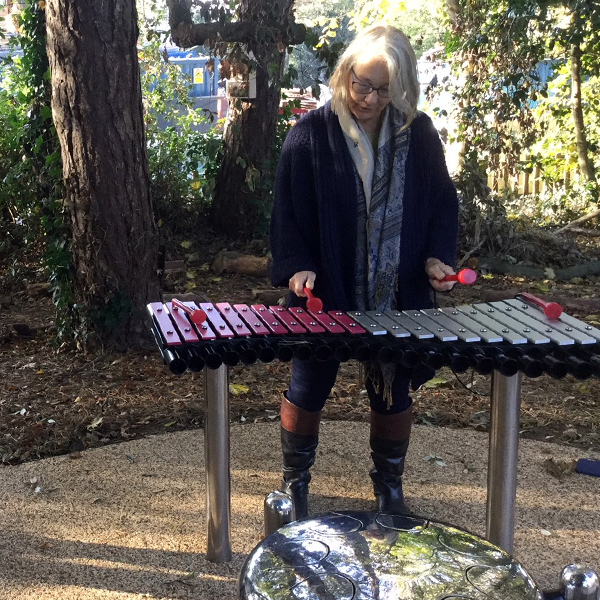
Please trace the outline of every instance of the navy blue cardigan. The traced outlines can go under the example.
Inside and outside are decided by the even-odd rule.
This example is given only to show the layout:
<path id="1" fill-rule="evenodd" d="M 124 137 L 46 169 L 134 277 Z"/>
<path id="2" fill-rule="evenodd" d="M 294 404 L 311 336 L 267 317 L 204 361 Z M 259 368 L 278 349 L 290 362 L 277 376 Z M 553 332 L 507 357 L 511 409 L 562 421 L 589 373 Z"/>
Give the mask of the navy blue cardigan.
<path id="1" fill-rule="evenodd" d="M 357 198 L 355 168 L 337 117 L 328 104 L 307 114 L 290 130 L 284 144 L 277 172 L 274 207 L 271 220 L 272 282 L 274 286 L 287 286 L 289 280 L 296 272 L 310 270 L 316 273 L 314 293 L 323 300 L 325 310 L 355 310 L 354 288 L 357 224 Z M 427 308 L 432 306 L 432 293 L 424 268 L 425 259 L 434 257 L 454 266 L 458 231 L 458 205 L 456 191 L 447 171 L 441 142 L 430 118 L 420 112 L 410 126 L 410 145 L 406 165 L 397 309 Z M 292 304 L 302 303 L 296 296 L 290 299 Z"/>

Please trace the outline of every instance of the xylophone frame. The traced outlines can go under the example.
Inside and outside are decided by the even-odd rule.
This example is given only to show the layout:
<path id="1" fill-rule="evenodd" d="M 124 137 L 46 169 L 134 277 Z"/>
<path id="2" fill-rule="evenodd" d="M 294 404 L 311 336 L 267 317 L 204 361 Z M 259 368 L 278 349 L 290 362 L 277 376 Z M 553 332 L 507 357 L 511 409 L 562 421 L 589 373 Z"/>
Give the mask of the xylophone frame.
<path id="1" fill-rule="evenodd" d="M 486 539 L 510 553 L 513 549 L 517 479 L 522 372 L 503 373 L 500 366 L 496 365 L 491 374 L 491 391 L 486 516 Z M 232 557 L 230 537 L 231 525 L 229 384 L 229 367 L 222 363 L 216 368 L 203 367 L 204 377 L 206 492 L 207 538 L 207 560 L 220 563 L 229 561 Z M 580 342 L 587 344 L 600 342 L 600 331 L 565 315 L 558 326 L 564 333 L 572 330 L 564 328 L 584 326 L 586 333 L 578 333 Z M 517 305 L 496 303 L 491 310 L 501 314 L 518 309 Z M 542 319 L 543 327 L 540 331 L 525 334 L 535 336 L 553 329 L 553 323 L 538 315 L 536 319 Z M 154 323 L 153 331 L 157 337 L 157 343 L 165 359 L 165 346 L 161 342 Z M 156 320 L 156 306 L 160 303 L 153 303 L 147 307 Z M 530 332 L 531 318 L 527 317 L 527 325 L 521 331 Z M 360 323 L 361 313 L 347 313 Z M 201 305 L 201 309 L 212 310 L 212 305 Z M 446 331 L 440 327 L 441 336 L 446 335 Z M 165 335 L 161 328 L 163 343 Z M 227 312 L 232 307 L 225 305 Z"/>
<path id="2" fill-rule="evenodd" d="M 216 370 L 204 368 L 204 392 L 205 422 L 204 426 L 206 491 L 207 559 L 213 562 L 221 563 L 230 561 L 232 557 L 231 542 L 231 495 L 230 472 L 230 436 L 229 381 L 229 368 L 223 365 Z"/>
<path id="3" fill-rule="evenodd" d="M 492 374 L 486 513 L 486 539 L 510 553 L 513 551 L 519 438 L 520 396 L 522 372 L 509 377 L 495 370 Z M 229 367 L 223 365 L 217 369 L 204 369 L 205 443 L 207 538 L 207 559 L 219 563 L 230 561 L 232 556 L 230 537 L 231 520 L 230 465 L 229 387 Z"/>

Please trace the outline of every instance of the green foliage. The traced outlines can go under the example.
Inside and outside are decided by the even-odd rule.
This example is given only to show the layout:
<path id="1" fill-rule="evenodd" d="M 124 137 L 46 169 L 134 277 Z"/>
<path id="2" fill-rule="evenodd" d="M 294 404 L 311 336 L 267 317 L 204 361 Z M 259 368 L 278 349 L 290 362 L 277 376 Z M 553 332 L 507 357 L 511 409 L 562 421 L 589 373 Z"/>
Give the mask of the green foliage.
<path id="1" fill-rule="evenodd" d="M 539 129 L 542 133 L 539 140 L 532 148 L 532 161 L 526 168 L 530 171 L 535 168 L 539 168 L 545 189 L 530 209 L 531 216 L 541 223 L 556 222 L 568 222 L 595 208 L 598 196 L 597 183 L 579 180 L 577 176 L 578 166 L 576 140 L 571 110 L 572 104 L 570 93 L 570 73 L 568 63 L 556 64 L 554 77 L 548 86 L 548 94 L 533 111 Z M 585 111 L 584 115 L 588 148 L 597 173 L 600 168 L 600 160 L 598 154 L 600 146 L 600 77 L 590 76 L 582 82 L 582 95 Z"/>
<path id="2" fill-rule="evenodd" d="M 270 161 L 262 165 L 258 169 L 249 165 L 246 172 L 246 183 L 254 193 L 253 198 L 257 198 L 254 204 L 253 211 L 256 216 L 256 223 L 253 233 L 254 238 L 265 238 L 268 234 L 273 201 L 273 196 L 277 166 L 285 138 L 295 119 L 293 108 L 300 108 L 300 101 L 296 100 L 285 103 L 282 108 L 282 112 L 278 114 L 275 137 L 273 141 L 273 148 Z"/>
<path id="3" fill-rule="evenodd" d="M 355 33 L 375 23 L 384 23 L 398 27 L 404 31 L 411 40 L 417 57 L 421 56 L 425 51 L 441 44 L 444 36 L 441 20 L 438 16 L 439 2 L 424 3 L 411 0 L 400 2 L 389 0 L 340 0 L 332 4 L 309 2 L 301 3 L 296 13 L 296 18 L 307 26 L 307 32 L 304 44 L 294 47 L 290 55 L 290 65 L 293 70 L 292 84 L 304 88 L 313 88 L 313 94 L 318 98 L 319 90 L 315 84 L 325 83 L 333 72 L 339 57 Z"/>
<path id="4" fill-rule="evenodd" d="M 452 58 L 462 84 L 455 90 L 459 138 L 469 149 L 479 149 L 480 156 L 488 159 L 492 167 L 496 166 L 501 153 L 507 157 L 511 168 L 515 166 L 523 149 L 528 148 L 534 138 L 534 123 L 531 112 L 531 102 L 536 100 L 540 94 L 545 92 L 536 73 L 536 66 L 544 58 L 545 50 L 540 31 L 534 25 L 543 15 L 539 14 L 533 20 L 531 14 L 518 10 L 517 3 L 512 1 L 483 0 L 466 5 L 460 1 L 460 10 L 451 22 L 452 34 L 447 40 L 447 47 L 452 53 Z"/>
<path id="5" fill-rule="evenodd" d="M 0 90 L 0 221 L 0 227 L 9 233 L 0 247 L 0 252 L 13 250 L 37 252 L 40 247 L 43 254 L 43 266 L 50 282 L 54 301 L 58 309 L 57 325 L 59 338 L 63 337 L 72 326 L 74 315 L 71 309 L 73 272 L 72 258 L 69 248 L 69 230 L 67 216 L 63 202 L 62 166 L 58 141 L 52 120 L 50 101 L 49 67 L 46 52 L 45 10 L 43 3 L 25 3 L 19 18 L 20 34 L 11 41 L 23 50 L 21 58 L 14 53 L 2 67 L 2 82 Z"/>
<path id="6" fill-rule="evenodd" d="M 466 153 L 463 167 L 455 179 L 456 188 L 462 200 L 459 206 L 459 256 L 463 257 L 481 253 L 491 255 L 503 253 L 510 249 L 514 238 L 514 226 L 507 218 L 506 210 L 501 198 L 493 194 L 487 184 L 486 164 L 482 163 L 476 150 Z"/>
<path id="7" fill-rule="evenodd" d="M 379 23 L 391 25 L 398 27 L 409 37 L 418 59 L 427 50 L 439 45 L 443 39 L 443 31 L 442 22 L 438 15 L 440 7 L 440 2 L 421 2 L 413 0 L 355 0 L 354 9 L 350 14 L 349 28 L 354 31 L 359 31 L 375 23 Z"/>
<path id="8" fill-rule="evenodd" d="M 140 22 L 141 39 L 145 41 L 139 52 L 142 80 L 142 86 L 151 190 L 156 221 L 164 236 L 188 234 L 196 228 L 212 202 L 217 170 L 222 153 L 222 128 L 220 124 L 213 124 L 214 116 L 195 109 L 189 94 L 192 83 L 176 64 L 169 61 L 158 27 L 165 14 L 157 9 L 154 1 L 155 17 Z"/>
<path id="9" fill-rule="evenodd" d="M 539 170 L 546 187 L 539 199 L 529 201 L 529 211 L 520 205 L 519 212 L 546 224 L 570 220 L 590 208 L 598 196 L 596 182 L 577 182 L 578 163 L 571 91 L 571 59 L 573 47 L 582 51 L 582 77 L 584 124 L 590 155 L 598 169 L 597 150 L 599 142 L 598 105 L 600 50 L 600 14 L 594 1 L 577 0 L 549 3 L 533 0 L 480 0 L 473 2 L 460 1 L 451 3 L 453 8 L 448 18 L 449 34 L 446 47 L 454 64 L 459 84 L 453 92 L 456 101 L 457 139 L 475 157 L 467 165 L 497 169 L 501 157 L 507 162 L 510 174 Z M 553 69 L 548 82 L 540 81 L 538 65 L 552 59 Z"/>
<path id="10" fill-rule="evenodd" d="M 129 297 L 124 292 L 120 291 L 107 300 L 103 306 L 90 311 L 90 317 L 96 326 L 105 331 L 114 331 L 130 316 L 133 310 L 133 306 Z"/>
<path id="11" fill-rule="evenodd" d="M 42 253 L 44 274 L 50 282 L 57 313 L 58 341 L 65 341 L 85 332 L 86 326 L 81 319 L 99 317 L 103 315 L 85 315 L 85 307 L 75 306 L 73 291 L 74 273 L 70 242 L 71 230 L 65 203 L 60 150 L 51 115 L 49 70 L 45 44 L 45 14 L 42 3 L 34 2 L 25 5 L 20 17 L 20 33 L 12 43 L 23 50 L 22 57 L 16 52 L 1 65 L 0 94 L 0 257 L 14 262 L 7 276 L 22 279 L 26 276 L 24 256 L 28 255 L 34 260 Z M 148 25 L 142 28 L 148 42 L 139 52 L 143 69 L 145 118 L 152 190 L 158 224 L 193 229 L 211 200 L 222 146 L 221 129 L 209 127 L 206 133 L 198 132 L 198 126 L 207 124 L 207 119 L 191 108 L 188 92 L 189 84 L 176 66 L 165 61 L 161 52 L 159 35 Z M 128 308 L 116 299 L 107 314 L 120 314 Z M 163 120 L 173 124 L 165 128 Z"/>

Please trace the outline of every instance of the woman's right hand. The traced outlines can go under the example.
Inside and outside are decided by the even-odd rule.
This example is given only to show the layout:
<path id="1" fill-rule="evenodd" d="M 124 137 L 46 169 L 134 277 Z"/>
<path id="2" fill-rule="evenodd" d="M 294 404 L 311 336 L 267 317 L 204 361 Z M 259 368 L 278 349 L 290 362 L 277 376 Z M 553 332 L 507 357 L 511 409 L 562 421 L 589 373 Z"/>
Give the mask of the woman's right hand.
<path id="1" fill-rule="evenodd" d="M 295 274 L 290 278 L 289 283 L 289 289 L 298 296 L 302 297 L 306 297 L 306 294 L 304 292 L 304 288 L 307 287 L 312 290 L 313 288 L 316 275 L 313 271 L 302 271 Z"/>

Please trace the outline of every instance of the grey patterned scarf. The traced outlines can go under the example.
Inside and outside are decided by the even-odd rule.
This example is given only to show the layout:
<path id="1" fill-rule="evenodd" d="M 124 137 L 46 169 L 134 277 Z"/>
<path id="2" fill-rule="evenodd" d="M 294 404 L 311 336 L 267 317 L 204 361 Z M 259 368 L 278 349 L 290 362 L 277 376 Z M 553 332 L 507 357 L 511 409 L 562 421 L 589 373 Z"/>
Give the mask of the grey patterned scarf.
<path id="1" fill-rule="evenodd" d="M 380 137 L 385 136 L 383 144 L 380 143 L 375 161 L 370 202 L 368 209 L 362 182 L 357 172 L 358 207 L 357 268 L 355 290 L 358 310 L 376 310 L 381 311 L 396 308 L 395 301 L 399 283 L 400 248 L 406 161 L 410 142 L 410 129 L 400 130 L 404 124 L 403 116 L 390 107 L 386 114 Z"/>

